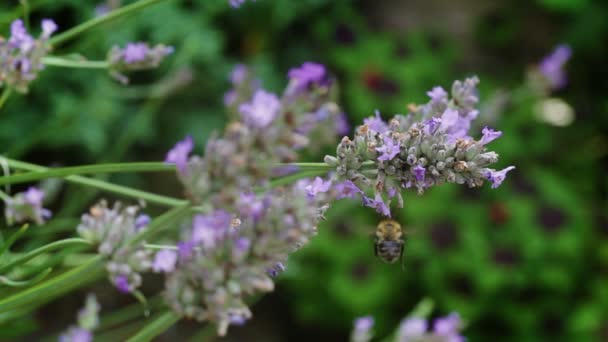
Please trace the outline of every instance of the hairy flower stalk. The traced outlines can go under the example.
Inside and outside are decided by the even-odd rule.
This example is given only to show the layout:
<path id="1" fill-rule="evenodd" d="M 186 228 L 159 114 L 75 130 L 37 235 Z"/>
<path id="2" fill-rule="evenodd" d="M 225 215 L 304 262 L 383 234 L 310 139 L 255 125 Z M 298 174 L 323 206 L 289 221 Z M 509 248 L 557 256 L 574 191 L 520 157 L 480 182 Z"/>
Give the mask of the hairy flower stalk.
<path id="1" fill-rule="evenodd" d="M 38 224 L 43 224 L 52 214 L 50 210 L 43 208 L 43 201 L 45 194 L 43 191 L 35 187 L 30 187 L 27 191 L 18 193 L 12 197 L 5 199 L 5 215 L 8 226 L 17 223 L 21 223 L 30 220 Z"/>
<path id="2" fill-rule="evenodd" d="M 56 23 L 49 19 L 43 19 L 41 25 L 43 30 L 37 39 L 36 39 L 28 33 L 21 18 L 11 22 L 11 35 L 7 40 L 0 35 L 0 87 L 10 87 L 21 93 L 26 93 L 31 82 L 36 79 L 38 74 L 44 67 L 42 59 L 50 51 L 51 47 L 48 41 L 50 37 L 57 29 Z"/>
<path id="3" fill-rule="evenodd" d="M 127 242 L 141 231 L 146 228 L 150 220 L 148 216 L 137 214 L 140 208 L 136 206 L 123 207 L 119 202 L 110 208 L 104 200 L 92 207 L 89 213 L 82 216 L 81 222 L 77 228 L 77 232 L 81 237 L 98 245 L 98 253 L 109 258 L 106 266 L 110 280 L 122 293 L 129 293 L 135 291 L 142 283 L 142 273 L 152 270 L 152 252 L 143 248 L 143 246 L 128 246 Z"/>
<path id="4" fill-rule="evenodd" d="M 77 321 L 78 324 L 70 326 L 65 333 L 61 334 L 59 338 L 59 342 L 90 342 L 93 340 L 93 336 L 92 332 L 99 326 L 99 316 L 100 306 L 94 294 L 89 294 L 86 299 L 85 306 L 78 312 Z"/>
<path id="5" fill-rule="evenodd" d="M 445 183 L 465 184 L 470 187 L 479 187 L 488 179 L 492 184 L 492 189 L 499 186 L 513 166 L 498 171 L 489 167 L 498 161 L 498 154 L 487 150 L 486 145 L 503 134 L 486 127 L 482 131 L 482 137 L 477 140 L 468 136 L 472 121 L 477 117 L 478 112 L 475 108 L 478 101 L 476 86 L 479 80 L 474 77 L 453 83 L 450 99 L 444 89 L 437 87 L 427 93 L 431 99 L 428 103 L 418 106 L 411 105 L 409 115 L 397 115 L 387 123 L 382 120 L 379 113 L 365 120 L 363 125 L 357 128 L 353 140 L 345 136 L 337 148 L 337 157 L 326 156 L 325 163 L 337 167 L 334 179 L 336 186 L 342 197 L 361 197 L 364 205 L 375 209 L 384 216 L 391 216 L 390 207 L 392 200 L 396 199 L 398 207 L 403 207 L 402 189 L 415 188 L 420 195 L 428 188 Z M 374 197 L 367 197 L 367 192 L 372 192 Z"/>
<path id="6" fill-rule="evenodd" d="M 161 44 L 151 47 L 146 42 L 135 42 L 133 43 L 128 43 L 125 48 L 114 46 L 108 53 L 107 60 L 109 65 L 110 75 L 122 83 L 126 84 L 130 81 L 122 72 L 143 70 L 157 68 L 164 59 L 175 51 L 173 47 Z"/>

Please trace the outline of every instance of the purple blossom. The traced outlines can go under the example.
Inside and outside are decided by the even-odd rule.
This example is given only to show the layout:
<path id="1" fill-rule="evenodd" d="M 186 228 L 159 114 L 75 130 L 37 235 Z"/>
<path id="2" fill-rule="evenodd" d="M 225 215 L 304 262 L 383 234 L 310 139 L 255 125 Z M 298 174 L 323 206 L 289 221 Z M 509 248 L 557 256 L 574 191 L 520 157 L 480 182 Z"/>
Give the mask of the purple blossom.
<path id="1" fill-rule="evenodd" d="M 336 199 L 350 198 L 353 199 L 357 197 L 357 195 L 362 194 L 362 190 L 358 188 L 356 184 L 349 180 L 336 184 L 334 188 L 337 194 Z"/>
<path id="2" fill-rule="evenodd" d="M 229 0 L 229 3 L 231 7 L 236 8 L 240 7 L 246 0 Z"/>
<path id="3" fill-rule="evenodd" d="M 234 260 L 238 260 L 243 258 L 249 250 L 251 246 L 251 241 L 249 238 L 243 237 L 239 237 L 234 243 L 232 252 Z"/>
<path id="4" fill-rule="evenodd" d="M 264 128 L 268 126 L 276 117 L 279 113 L 281 106 L 279 99 L 276 95 L 262 90 L 257 90 L 255 93 L 251 102 L 242 104 L 239 109 L 244 122 L 251 127 Z"/>
<path id="5" fill-rule="evenodd" d="M 20 50 L 25 53 L 29 52 L 34 46 L 35 42 L 34 38 L 30 35 L 28 33 L 21 19 L 17 19 L 11 23 L 11 36 L 9 39 L 9 45 Z"/>
<path id="6" fill-rule="evenodd" d="M 266 206 L 263 200 L 256 198 L 255 194 L 251 192 L 246 193 L 242 193 L 238 200 L 238 206 L 240 214 L 245 217 L 250 217 L 257 221 L 261 217 L 265 210 Z"/>
<path id="7" fill-rule="evenodd" d="M 185 173 L 189 154 L 190 154 L 193 148 L 193 140 L 191 136 L 187 136 L 184 140 L 178 142 L 166 155 L 165 162 L 175 164 L 180 173 Z"/>
<path id="8" fill-rule="evenodd" d="M 178 242 L 177 246 L 178 248 L 178 252 L 179 260 L 181 261 L 185 261 L 189 259 L 193 256 L 194 242 L 190 241 L 187 241 L 183 242 Z"/>
<path id="9" fill-rule="evenodd" d="M 433 101 L 437 102 L 442 101 L 447 99 L 447 93 L 442 87 L 438 86 L 432 88 L 432 90 L 427 92 L 427 94 Z"/>
<path id="10" fill-rule="evenodd" d="M 284 264 L 280 262 L 276 262 L 271 268 L 269 268 L 266 272 L 270 277 L 275 278 L 279 275 L 286 270 L 286 268 Z"/>
<path id="11" fill-rule="evenodd" d="M 412 171 L 415 176 L 417 181 L 420 182 L 424 182 L 425 178 L 425 174 L 426 170 L 425 168 L 419 165 L 417 165 L 412 168 Z"/>
<path id="12" fill-rule="evenodd" d="M 131 291 L 131 286 L 129 283 L 128 277 L 125 275 L 120 275 L 114 278 L 114 284 L 118 289 L 120 292 L 125 293 L 130 293 Z"/>
<path id="13" fill-rule="evenodd" d="M 441 125 L 442 120 L 440 118 L 434 117 L 424 122 L 424 129 L 427 134 L 433 134 Z"/>
<path id="14" fill-rule="evenodd" d="M 42 22 L 42 36 L 46 39 L 48 39 L 57 29 L 58 28 L 56 24 L 53 20 L 49 19 L 43 19 Z"/>
<path id="15" fill-rule="evenodd" d="M 138 216 L 135 221 L 135 226 L 136 230 L 140 230 L 146 227 L 151 221 L 151 217 L 145 214 L 142 214 Z"/>
<path id="16" fill-rule="evenodd" d="M 88 330 L 78 327 L 72 327 L 66 332 L 68 333 L 62 334 L 59 338 L 59 342 L 90 342 L 94 339 L 92 333 Z"/>
<path id="17" fill-rule="evenodd" d="M 494 131 L 493 129 L 486 127 L 485 126 L 482 130 L 482 137 L 479 141 L 480 145 L 485 145 L 498 138 L 502 135 L 502 131 Z"/>
<path id="18" fill-rule="evenodd" d="M 446 340 L 451 342 L 464 341 L 463 337 L 459 335 L 459 330 L 462 325 L 461 317 L 457 313 L 452 313 L 445 317 L 438 319 L 434 322 L 433 329 L 434 334 L 445 338 Z"/>
<path id="19" fill-rule="evenodd" d="M 506 178 L 506 174 L 511 170 L 515 169 L 515 166 L 511 166 L 499 171 L 490 170 L 490 169 L 487 170 L 485 175 L 487 179 L 491 182 L 492 182 L 492 188 L 496 188 L 500 186 L 505 179 Z"/>
<path id="20" fill-rule="evenodd" d="M 364 119 L 364 124 L 368 126 L 369 128 L 370 129 L 379 133 L 384 133 L 389 130 L 388 124 L 381 119 L 380 113 L 377 109 L 375 112 L 375 116 Z"/>
<path id="21" fill-rule="evenodd" d="M 426 333 L 427 329 L 427 320 L 420 318 L 413 317 L 411 318 L 407 318 L 402 321 L 399 328 L 399 341 L 404 342 L 411 341 L 421 337 Z"/>
<path id="22" fill-rule="evenodd" d="M 348 135 L 351 129 L 346 113 L 342 112 L 341 112 L 336 119 L 336 133 L 341 136 Z"/>
<path id="23" fill-rule="evenodd" d="M 323 193 L 328 192 L 332 184 L 332 180 L 325 181 L 324 182 L 322 178 L 316 177 L 313 182 L 307 185 L 304 189 L 307 193 L 310 198 L 314 198 L 318 193 Z"/>
<path id="24" fill-rule="evenodd" d="M 129 64 L 141 62 L 145 61 L 150 50 L 147 44 L 142 42 L 136 42 L 134 43 L 128 43 L 125 48 L 123 54 L 124 62 Z"/>
<path id="25" fill-rule="evenodd" d="M 325 67 L 320 64 L 312 62 L 305 62 L 301 67 L 297 68 L 293 68 L 288 72 L 288 76 L 291 80 L 297 84 L 298 88 L 304 88 L 308 87 L 311 83 L 317 83 L 322 81 L 325 75 Z"/>
<path id="26" fill-rule="evenodd" d="M 161 272 L 166 273 L 174 271 L 177 261 L 178 254 L 176 251 L 168 249 L 163 249 L 156 253 L 152 267 L 154 272 L 161 273 Z"/>
<path id="27" fill-rule="evenodd" d="M 243 64 L 236 64 L 230 74 L 230 80 L 233 85 L 239 85 L 243 83 L 246 79 L 248 75 L 248 68 Z"/>
<path id="28" fill-rule="evenodd" d="M 42 203 L 45 196 L 44 192 L 39 189 L 35 187 L 29 187 L 27 191 L 24 194 L 24 199 L 26 203 L 32 206 L 38 207 L 42 206 Z"/>
<path id="29" fill-rule="evenodd" d="M 371 316 L 366 316 L 364 317 L 356 318 L 354 326 L 356 331 L 361 332 L 367 332 L 373 327 L 374 323 L 374 318 Z"/>
<path id="30" fill-rule="evenodd" d="M 567 76 L 563 69 L 564 65 L 570 58 L 572 54 L 571 48 L 565 44 L 561 44 L 556 47 L 553 52 L 542 60 L 539 66 L 539 70 L 549 82 L 550 87 L 553 89 L 559 89 L 564 87 L 567 83 Z"/>
<path id="31" fill-rule="evenodd" d="M 382 153 L 378 158 L 379 161 L 389 161 L 391 160 L 400 153 L 400 141 L 395 142 L 392 138 L 385 136 L 383 139 L 384 145 L 375 149 L 377 151 Z"/>
<path id="32" fill-rule="evenodd" d="M 390 208 L 385 203 L 382 197 L 378 192 L 373 200 L 364 196 L 363 198 L 363 202 L 365 206 L 373 208 L 379 213 L 385 216 L 390 217 L 391 217 Z"/>
<path id="33" fill-rule="evenodd" d="M 215 210 L 212 214 L 204 215 L 196 215 L 193 219 L 193 225 L 192 238 L 193 242 L 202 244 L 206 248 L 212 248 L 216 245 L 217 241 L 223 238 L 230 227 L 231 221 L 231 215 L 225 211 L 221 210 Z"/>

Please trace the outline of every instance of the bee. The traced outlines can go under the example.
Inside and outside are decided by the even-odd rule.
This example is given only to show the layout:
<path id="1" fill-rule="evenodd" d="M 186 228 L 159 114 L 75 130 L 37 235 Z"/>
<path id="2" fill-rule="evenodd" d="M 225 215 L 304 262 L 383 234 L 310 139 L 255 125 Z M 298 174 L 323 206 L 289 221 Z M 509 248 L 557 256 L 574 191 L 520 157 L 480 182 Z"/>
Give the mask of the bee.
<path id="1" fill-rule="evenodd" d="M 385 219 L 378 224 L 374 235 L 374 253 L 381 261 L 388 263 L 394 263 L 401 258 L 402 260 L 405 240 L 403 229 L 399 223 L 390 219 Z"/>

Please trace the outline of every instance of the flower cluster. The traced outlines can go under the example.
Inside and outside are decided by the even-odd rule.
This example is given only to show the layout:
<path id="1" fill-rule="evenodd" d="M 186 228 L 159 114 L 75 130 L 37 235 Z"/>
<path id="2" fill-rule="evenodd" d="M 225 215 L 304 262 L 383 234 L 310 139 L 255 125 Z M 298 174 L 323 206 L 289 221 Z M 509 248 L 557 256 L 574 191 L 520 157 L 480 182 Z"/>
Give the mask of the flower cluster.
<path id="1" fill-rule="evenodd" d="M 59 342 L 91 342 L 93 339 L 92 331 L 99 326 L 99 316 L 100 306 L 96 298 L 93 294 L 89 294 L 86 299 L 85 305 L 86 306 L 79 311 L 77 319 L 78 325 L 74 326 L 70 326 L 66 332 L 60 335 Z"/>
<path id="2" fill-rule="evenodd" d="M 370 315 L 365 317 L 361 317 L 356 319 L 354 323 L 354 327 L 350 337 L 350 342 L 367 342 L 371 340 L 373 336 L 372 330 L 374 323 L 374 319 Z"/>
<path id="3" fill-rule="evenodd" d="M 511 166 L 499 171 L 488 166 L 498 161 L 498 154 L 487 150 L 486 145 L 503 134 L 486 127 L 482 131 L 482 137 L 476 140 L 468 136 L 471 123 L 477 116 L 479 112 L 474 108 L 478 101 L 476 86 L 479 80 L 475 77 L 453 83 L 450 99 L 444 89 L 437 87 L 427 93 L 430 98 L 430 102 L 419 106 L 411 105 L 409 115 L 397 115 L 387 123 L 378 114 L 365 120 L 363 125 L 358 128 L 353 139 L 344 137 L 337 148 L 337 157 L 326 156 L 325 163 L 336 167 L 336 176 L 337 186 L 343 197 L 352 197 L 361 196 L 365 205 L 373 208 L 385 216 L 390 216 L 390 206 L 392 199 L 396 198 L 399 207 L 404 206 L 400 190 L 413 187 L 421 194 L 428 188 L 445 183 L 465 184 L 471 187 L 479 187 L 488 179 L 494 188 L 498 187 L 506 177 L 506 173 L 515 168 Z M 367 197 L 364 190 L 373 188 L 374 198 Z"/>
<path id="4" fill-rule="evenodd" d="M 111 281 L 122 293 L 129 293 L 137 289 L 142 283 L 141 273 L 152 270 L 152 253 L 141 246 L 134 247 L 128 246 L 128 242 L 140 232 L 146 228 L 150 220 L 147 215 L 137 214 L 140 208 L 136 206 L 123 207 L 120 203 L 116 203 L 110 208 L 104 200 L 92 207 L 89 213 L 82 216 L 81 222 L 77 228 L 77 232 L 82 238 L 99 245 L 98 252 L 109 259 L 106 266 Z"/>
<path id="5" fill-rule="evenodd" d="M 27 191 L 18 193 L 12 197 L 5 200 L 5 216 L 8 224 L 21 223 L 30 220 L 38 224 L 43 224 L 45 220 L 51 217 L 51 211 L 42 207 L 45 194 L 43 191 L 35 187 L 30 187 Z"/>
<path id="6" fill-rule="evenodd" d="M 119 81 L 125 84 L 130 80 L 121 73 L 127 71 L 133 71 L 157 68 L 164 59 L 167 56 L 175 52 L 173 47 L 161 44 L 151 47 L 146 42 L 136 42 L 132 43 L 128 43 L 125 48 L 114 46 L 108 53 L 107 60 L 109 64 L 110 75 Z"/>
<path id="7" fill-rule="evenodd" d="M 290 81 L 282 97 L 258 88 L 247 102 L 238 103 L 238 120 L 228 125 L 222 138 L 211 138 L 207 143 L 204 157 L 189 155 L 193 148 L 193 140 L 189 137 L 180 142 L 168 153 L 166 161 L 177 165 L 179 178 L 184 185 L 188 196 L 196 203 L 210 200 L 215 206 L 222 207 L 233 204 L 236 194 L 253 188 L 267 185 L 270 177 L 285 170 L 278 170 L 274 167 L 280 163 L 296 161 L 297 151 L 303 148 L 315 148 L 335 139 L 337 123 L 342 113 L 337 105 L 330 101 L 331 83 L 327 78 L 324 67 L 314 63 L 305 63 L 303 67 L 290 70 Z M 243 70 L 232 74 L 235 79 L 242 80 L 246 78 Z M 310 65 L 317 65 L 317 73 L 311 74 L 308 70 Z"/>
<path id="8" fill-rule="evenodd" d="M 436 319 L 434 322 L 432 331 L 428 331 L 428 322 L 423 318 L 412 317 L 410 318 L 405 318 L 401 323 L 397 334 L 396 341 L 401 342 L 464 342 L 465 338 L 461 336 L 459 331 L 463 325 L 460 316 L 456 313 L 451 313 L 450 315 Z"/>
<path id="9" fill-rule="evenodd" d="M 52 20 L 48 19 L 42 20 L 42 32 L 38 39 L 34 39 L 27 31 L 22 20 L 18 19 L 11 23 L 11 34 L 9 38 L 5 39 L 0 35 L 0 87 L 10 87 L 22 93 L 27 93 L 29 83 L 37 77 L 38 72 L 44 68 L 42 60 L 52 48 L 48 42 L 51 35 L 57 30 L 57 26 Z"/>

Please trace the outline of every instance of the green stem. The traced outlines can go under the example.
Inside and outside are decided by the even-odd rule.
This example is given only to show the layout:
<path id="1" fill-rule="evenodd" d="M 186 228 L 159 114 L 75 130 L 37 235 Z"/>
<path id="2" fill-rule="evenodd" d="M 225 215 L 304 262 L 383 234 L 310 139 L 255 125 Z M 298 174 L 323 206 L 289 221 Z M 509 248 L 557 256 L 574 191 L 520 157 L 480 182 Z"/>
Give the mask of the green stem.
<path id="1" fill-rule="evenodd" d="M 106 61 L 99 61 L 79 60 L 69 59 L 58 57 L 51 56 L 47 56 L 42 59 L 43 64 L 50 66 L 61 67 L 74 68 L 97 69 L 106 69 L 109 67 L 109 63 Z"/>
<path id="2" fill-rule="evenodd" d="M 271 181 L 271 186 L 274 187 L 290 184 L 300 179 L 318 176 L 325 174 L 329 171 L 326 170 L 314 170 L 310 171 L 305 171 L 294 174 L 280 178 L 275 179 Z"/>
<path id="3" fill-rule="evenodd" d="M 117 163 L 75 166 L 74 167 L 50 168 L 44 171 L 35 171 L 27 173 L 16 174 L 0 178 L 0 185 L 9 184 L 14 184 L 35 181 L 48 178 L 64 177 L 75 175 L 106 173 L 148 172 L 167 171 L 175 171 L 175 166 L 161 162 L 138 162 L 136 163 Z M 7 159 L 9 165 L 16 160 Z"/>
<path id="4" fill-rule="evenodd" d="M 52 46 L 56 46 L 65 42 L 86 31 L 101 25 L 133 13 L 148 6 L 165 1 L 167 0 L 141 0 L 117 9 L 103 16 L 94 18 L 76 26 L 51 38 L 49 41 Z"/>
<path id="5" fill-rule="evenodd" d="M 96 328 L 96 332 L 106 330 L 121 324 L 138 318 L 142 318 L 143 314 L 140 303 L 135 303 L 119 310 L 110 312 L 106 315 L 102 315 L 100 319 L 100 325 Z M 150 308 L 154 310 L 159 307 L 163 304 L 163 296 L 157 295 L 149 300 L 149 304 Z"/>
<path id="6" fill-rule="evenodd" d="M 8 87 L 5 86 L 5 87 L 0 98 L 0 109 L 1 109 L 8 99 L 12 92 L 12 88 Z"/>
<path id="7" fill-rule="evenodd" d="M 156 250 L 161 250 L 165 249 L 176 250 L 178 249 L 178 247 L 173 245 L 167 245 L 149 244 L 144 244 L 144 248 Z"/>
<path id="8" fill-rule="evenodd" d="M 28 224 L 25 224 L 9 237 L 0 247 L 0 257 L 7 251 L 8 251 L 14 242 L 26 232 L 29 226 Z"/>
<path id="9" fill-rule="evenodd" d="M 8 297 L 0 300 L 0 314 L 18 308 L 29 305 L 40 305 L 49 301 L 62 294 L 70 291 L 89 282 L 96 280 L 102 273 L 104 268 L 101 256 L 97 256 L 86 264 L 71 270 L 51 279 Z"/>
<path id="10" fill-rule="evenodd" d="M 157 234 L 163 229 L 167 226 L 184 216 L 185 214 L 190 213 L 191 208 L 189 203 L 185 202 L 187 203 L 177 207 L 176 207 L 168 211 L 164 214 L 153 220 L 151 224 L 144 230 L 127 242 L 127 245 L 136 245 L 144 241 L 148 240 L 152 237 Z"/>
<path id="11" fill-rule="evenodd" d="M 329 171 L 335 169 L 335 167 L 333 167 L 325 163 L 321 163 L 304 162 L 300 163 L 285 163 L 279 164 L 279 166 L 288 167 L 292 167 L 297 168 L 298 171 L 315 171 L 320 170 L 318 171 L 324 170 Z"/>
<path id="12" fill-rule="evenodd" d="M 1 284 L 12 287 L 23 287 L 30 286 L 37 283 L 43 279 L 50 273 L 52 272 L 52 268 L 49 268 L 43 271 L 44 272 L 39 273 L 31 279 L 27 280 L 22 280 L 18 281 L 16 280 L 12 280 L 6 277 L 2 276 L 0 276 L 0 284 Z"/>
<path id="13" fill-rule="evenodd" d="M 74 246 L 90 245 L 89 241 L 79 238 L 70 238 L 68 239 L 60 240 L 43 246 L 39 248 L 33 250 L 15 259 L 0 267 L 0 274 L 4 274 L 11 270 L 14 267 L 23 264 L 39 255 L 52 251 L 60 249 L 63 249 Z"/>
<path id="14" fill-rule="evenodd" d="M 117 185 L 107 182 L 74 175 L 65 178 L 67 181 L 78 184 L 89 186 L 122 195 L 144 200 L 151 203 L 154 203 L 171 207 L 180 206 L 189 202 L 187 201 L 173 198 L 143 191 L 134 189 L 128 187 Z M 41 166 L 5 158 L 10 167 L 17 169 L 40 172 L 49 170 L 48 168 Z"/>
<path id="15" fill-rule="evenodd" d="M 129 342 L 146 342 L 151 340 L 164 332 L 180 320 L 180 316 L 172 311 L 166 311 L 152 322 L 146 326 L 135 335 L 126 341 Z"/>

